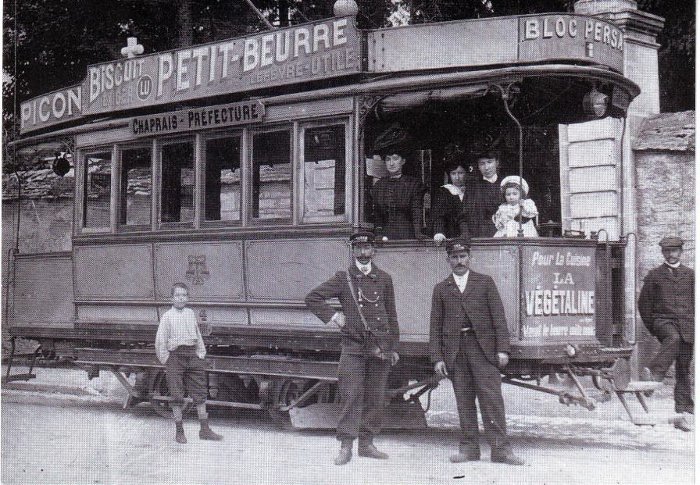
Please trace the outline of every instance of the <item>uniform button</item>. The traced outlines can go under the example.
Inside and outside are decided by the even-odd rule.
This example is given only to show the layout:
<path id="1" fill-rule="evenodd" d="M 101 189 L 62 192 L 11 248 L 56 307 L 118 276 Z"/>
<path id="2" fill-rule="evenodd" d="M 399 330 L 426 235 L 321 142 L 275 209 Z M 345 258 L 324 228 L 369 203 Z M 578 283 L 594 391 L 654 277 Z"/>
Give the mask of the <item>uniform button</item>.
<path id="1" fill-rule="evenodd" d="M 376 296 L 377 292 L 377 291 L 375 291 L 374 293 Z"/>
<path id="2" fill-rule="evenodd" d="M 358 305 L 361 307 L 363 307 L 363 304 Z"/>
<path id="3" fill-rule="evenodd" d="M 378 307 L 379 306 L 378 303 L 375 303 L 375 307 Z"/>
<path id="4" fill-rule="evenodd" d="M 379 317 L 377 317 L 377 320 L 381 320 L 381 318 Z"/>

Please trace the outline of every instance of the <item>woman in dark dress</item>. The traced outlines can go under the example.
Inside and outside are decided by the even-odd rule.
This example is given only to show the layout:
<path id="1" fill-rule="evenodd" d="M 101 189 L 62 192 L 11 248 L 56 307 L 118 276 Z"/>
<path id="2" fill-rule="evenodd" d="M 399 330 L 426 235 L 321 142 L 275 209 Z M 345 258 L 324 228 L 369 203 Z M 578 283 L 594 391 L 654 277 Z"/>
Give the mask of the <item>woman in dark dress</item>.
<path id="1" fill-rule="evenodd" d="M 420 180 L 402 173 L 406 158 L 396 150 L 392 150 L 385 158 L 388 175 L 380 179 L 370 190 L 373 209 L 373 219 L 376 234 L 392 240 L 422 238 L 422 207 L 424 190 Z"/>
<path id="2" fill-rule="evenodd" d="M 447 165 L 446 170 L 449 176 L 449 183 L 442 186 L 436 191 L 432 206 L 433 238 L 436 243 L 440 244 L 449 238 L 459 237 L 461 234 L 459 222 L 460 216 L 466 209 L 467 197 L 466 193 L 467 169 L 467 163 L 463 161 L 454 160 Z"/>

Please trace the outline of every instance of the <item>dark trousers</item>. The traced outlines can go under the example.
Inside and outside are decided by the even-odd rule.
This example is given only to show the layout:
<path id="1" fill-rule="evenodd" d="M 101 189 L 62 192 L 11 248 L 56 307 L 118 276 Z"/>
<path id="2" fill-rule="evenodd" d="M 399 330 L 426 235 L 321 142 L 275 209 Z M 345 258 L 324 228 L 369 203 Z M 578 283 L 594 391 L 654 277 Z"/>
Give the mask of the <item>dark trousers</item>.
<path id="1" fill-rule="evenodd" d="M 655 320 L 654 325 L 654 332 L 661 345 L 660 350 L 650 363 L 649 367 L 653 376 L 664 377 L 672 364 L 675 360 L 676 380 L 674 391 L 675 412 L 693 412 L 694 406 L 689 376 L 690 372 L 690 365 L 693 355 L 693 343 L 686 342 L 682 337 L 677 327 L 671 322 L 666 323 L 662 320 Z"/>
<path id="2" fill-rule="evenodd" d="M 353 440 L 359 436 L 360 441 L 369 441 L 378 434 L 381 428 L 385 404 L 385 391 L 390 368 L 389 361 L 367 356 L 351 354 L 343 352 L 339 361 L 338 373 L 341 409 L 337 429 L 337 438 L 342 441 Z"/>
<path id="3" fill-rule="evenodd" d="M 205 359 L 201 359 L 196 355 L 195 346 L 179 346 L 171 352 L 165 365 L 166 369 L 166 380 L 174 405 L 182 405 L 184 401 L 185 392 L 186 390 L 196 405 L 203 404 L 206 400 L 207 394 L 206 363 Z"/>
<path id="4" fill-rule="evenodd" d="M 460 347 L 452 374 L 452 381 L 456 399 L 461 428 L 463 433 L 460 443 L 460 450 L 467 452 L 479 451 L 479 432 L 476 399 L 478 401 L 485 430 L 492 452 L 501 453 L 508 451 L 510 445 L 507 438 L 504 402 L 501 391 L 501 374 L 497 367 L 488 361 L 473 332 L 465 332 L 460 339 Z"/>

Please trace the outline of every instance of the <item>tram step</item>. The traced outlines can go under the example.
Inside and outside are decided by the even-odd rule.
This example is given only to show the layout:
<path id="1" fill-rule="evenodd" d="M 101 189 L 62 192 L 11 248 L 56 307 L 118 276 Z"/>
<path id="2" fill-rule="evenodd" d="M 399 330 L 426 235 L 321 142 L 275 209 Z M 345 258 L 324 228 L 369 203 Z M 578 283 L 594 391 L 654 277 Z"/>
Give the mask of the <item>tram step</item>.
<path id="1" fill-rule="evenodd" d="M 292 408 L 289 412 L 292 426 L 297 429 L 336 429 L 340 408 L 339 403 L 319 403 L 299 408 Z M 386 408 L 383 425 L 383 429 L 427 429 L 427 424 L 424 411 L 418 403 L 404 402 L 393 402 Z"/>
<path id="2" fill-rule="evenodd" d="M 654 381 L 630 381 L 626 388 L 621 390 L 620 392 L 630 393 L 641 392 L 645 392 L 658 390 L 663 387 L 663 383 Z"/>

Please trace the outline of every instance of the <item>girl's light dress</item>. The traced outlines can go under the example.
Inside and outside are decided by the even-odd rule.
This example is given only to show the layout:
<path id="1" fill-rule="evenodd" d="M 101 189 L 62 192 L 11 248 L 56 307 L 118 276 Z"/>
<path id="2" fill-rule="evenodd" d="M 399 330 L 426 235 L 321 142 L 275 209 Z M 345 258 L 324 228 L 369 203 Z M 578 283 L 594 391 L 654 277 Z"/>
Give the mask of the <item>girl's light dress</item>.
<path id="1" fill-rule="evenodd" d="M 505 203 L 500 205 L 498 210 L 492 218 L 497 230 L 493 237 L 517 237 L 519 224 L 517 218 L 519 211 L 519 204 L 513 205 Z M 532 199 L 523 199 L 523 223 L 522 225 L 524 237 L 539 237 L 534 224 L 534 219 L 538 214 L 537 209 Z"/>

